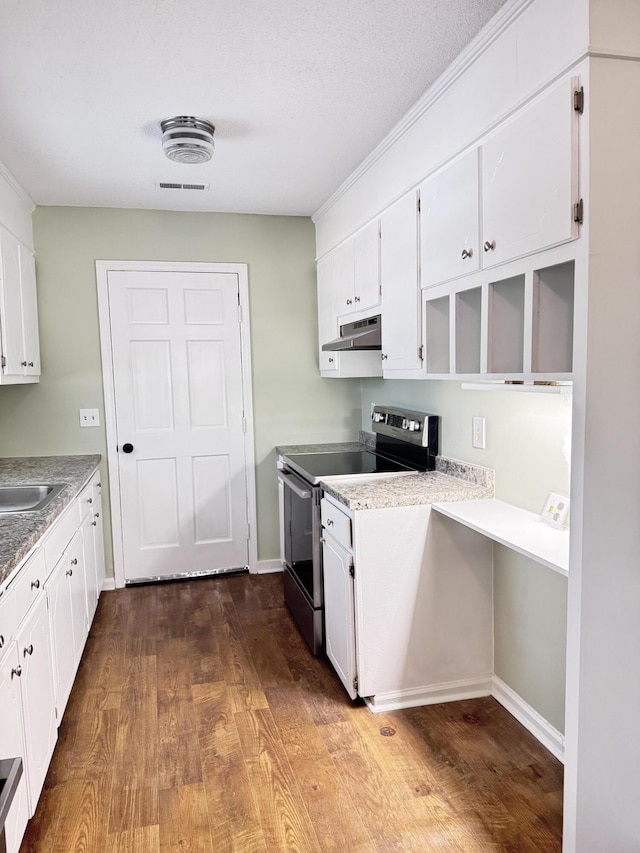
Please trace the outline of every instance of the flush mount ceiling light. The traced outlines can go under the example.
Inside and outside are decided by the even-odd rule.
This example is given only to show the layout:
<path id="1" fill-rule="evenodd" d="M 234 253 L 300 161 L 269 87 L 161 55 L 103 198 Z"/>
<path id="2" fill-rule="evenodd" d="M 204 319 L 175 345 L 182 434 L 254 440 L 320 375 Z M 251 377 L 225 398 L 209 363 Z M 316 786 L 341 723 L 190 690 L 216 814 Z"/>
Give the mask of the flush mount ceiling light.
<path id="1" fill-rule="evenodd" d="M 165 155 L 170 159 L 179 163 L 188 164 L 198 164 L 206 162 L 212 158 L 215 144 L 213 139 L 215 128 L 209 121 L 191 116 L 178 116 L 160 121 L 163 133 L 162 144 Z"/>

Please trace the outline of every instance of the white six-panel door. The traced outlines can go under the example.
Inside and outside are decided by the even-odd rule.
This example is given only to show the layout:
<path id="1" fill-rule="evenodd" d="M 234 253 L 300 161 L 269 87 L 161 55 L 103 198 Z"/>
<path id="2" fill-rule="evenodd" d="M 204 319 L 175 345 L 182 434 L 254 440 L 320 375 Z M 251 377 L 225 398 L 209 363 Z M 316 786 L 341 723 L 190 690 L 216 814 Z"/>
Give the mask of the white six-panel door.
<path id="1" fill-rule="evenodd" d="M 120 506 L 112 506 L 112 514 L 120 513 L 113 533 L 121 532 L 124 582 L 243 568 L 248 565 L 248 518 L 243 396 L 243 379 L 238 275 L 231 272 L 140 270 L 108 270 L 107 287 Z"/>

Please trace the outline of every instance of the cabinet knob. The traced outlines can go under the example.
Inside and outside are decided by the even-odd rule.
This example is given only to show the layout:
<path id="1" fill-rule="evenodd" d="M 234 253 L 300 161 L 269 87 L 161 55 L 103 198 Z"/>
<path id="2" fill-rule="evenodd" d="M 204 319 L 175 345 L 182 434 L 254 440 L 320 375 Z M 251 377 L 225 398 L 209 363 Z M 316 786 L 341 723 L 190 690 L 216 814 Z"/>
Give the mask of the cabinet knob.
<path id="1" fill-rule="evenodd" d="M 28 364 L 29 367 L 34 367 L 34 362 L 30 361 Z"/>
<path id="2" fill-rule="evenodd" d="M 92 526 L 97 526 L 97 522 L 95 520 L 91 522 Z"/>
<path id="3" fill-rule="evenodd" d="M 27 655 L 31 656 L 33 653 L 33 644 L 30 644 L 30 645 L 24 648 L 23 653 L 26 658 Z"/>
<path id="4" fill-rule="evenodd" d="M 87 501 L 89 504 L 93 503 L 93 498 L 91 497 L 90 496 L 87 500 Z"/>
<path id="5" fill-rule="evenodd" d="M 22 668 L 19 664 L 17 667 L 11 669 L 11 678 L 13 679 L 14 676 L 20 677 L 22 673 Z"/>
<path id="6" fill-rule="evenodd" d="M 95 518 L 99 518 L 100 517 L 100 513 L 98 512 L 97 511 L 94 515 Z"/>
<path id="7" fill-rule="evenodd" d="M 388 356 L 386 353 L 381 353 L 381 359 L 383 360 L 387 360 Z"/>
<path id="8" fill-rule="evenodd" d="M 360 302 L 360 298 L 359 296 L 355 296 L 354 302 L 358 303 Z"/>
<path id="9" fill-rule="evenodd" d="M 22 361 L 20 366 L 27 367 L 27 361 Z"/>
<path id="10" fill-rule="evenodd" d="M 73 574 L 73 570 L 71 569 L 67 569 L 65 573 L 67 575 L 65 576 L 71 577 Z"/>
<path id="11" fill-rule="evenodd" d="M 327 527 L 333 526 L 334 524 L 333 520 L 330 518 L 328 518 L 326 523 L 327 525 Z"/>
<path id="12" fill-rule="evenodd" d="M 468 258 L 471 258 L 473 254 L 473 249 L 466 249 L 466 248 L 462 250 L 461 257 L 464 260 Z"/>
<path id="13" fill-rule="evenodd" d="M 485 253 L 496 249 L 496 244 L 495 240 L 492 241 L 485 241 L 483 248 L 484 248 Z"/>
<path id="14" fill-rule="evenodd" d="M 74 566 L 78 564 L 78 559 L 76 558 L 74 558 L 70 561 L 72 566 L 73 564 Z"/>
<path id="15" fill-rule="evenodd" d="M 39 589 L 40 585 L 40 583 L 39 579 L 35 579 L 37 580 L 31 582 L 31 589 Z"/>
<path id="16" fill-rule="evenodd" d="M 101 482 L 99 482 L 96 484 L 97 488 L 101 488 Z"/>
<path id="17" fill-rule="evenodd" d="M 334 363 L 334 359 L 333 357 L 329 357 L 328 361 L 331 365 L 332 364 Z"/>
<path id="18" fill-rule="evenodd" d="M 352 304 L 352 300 L 351 299 L 347 299 L 346 302 L 347 305 L 351 305 Z"/>
<path id="19" fill-rule="evenodd" d="M 2 649 L 4 647 L 5 641 L 4 635 L 1 635 L 0 633 L 0 649 Z"/>

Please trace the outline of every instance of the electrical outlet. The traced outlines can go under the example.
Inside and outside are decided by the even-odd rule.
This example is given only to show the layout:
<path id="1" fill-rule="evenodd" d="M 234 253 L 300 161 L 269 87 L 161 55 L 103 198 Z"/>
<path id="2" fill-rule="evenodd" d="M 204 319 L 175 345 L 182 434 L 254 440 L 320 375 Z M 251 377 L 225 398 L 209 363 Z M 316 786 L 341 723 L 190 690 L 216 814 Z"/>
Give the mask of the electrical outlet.
<path id="1" fill-rule="evenodd" d="M 99 426 L 99 409 L 80 409 L 79 411 L 80 427 L 95 427 Z"/>
<path id="2" fill-rule="evenodd" d="M 486 449 L 485 428 L 485 418 L 473 416 L 472 421 L 472 447 L 479 449 Z"/>

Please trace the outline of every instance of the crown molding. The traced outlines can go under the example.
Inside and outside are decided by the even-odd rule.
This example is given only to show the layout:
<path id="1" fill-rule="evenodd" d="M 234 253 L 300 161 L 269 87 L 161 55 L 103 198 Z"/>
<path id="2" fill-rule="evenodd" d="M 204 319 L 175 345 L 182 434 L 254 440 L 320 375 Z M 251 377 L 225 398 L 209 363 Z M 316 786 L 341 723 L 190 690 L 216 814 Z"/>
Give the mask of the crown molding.
<path id="1" fill-rule="evenodd" d="M 314 224 L 345 195 L 360 179 L 454 84 L 482 54 L 486 52 L 490 47 L 535 0 L 508 0 L 468 45 L 427 90 L 379 144 L 311 217 Z"/>
<path id="2" fill-rule="evenodd" d="M 0 177 L 7 183 L 20 199 L 22 201 L 29 207 L 31 213 L 33 213 L 36 207 L 34 202 L 23 187 L 18 182 L 1 160 L 0 163 Z"/>

